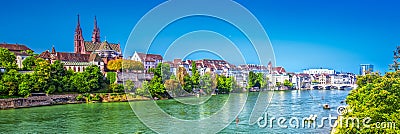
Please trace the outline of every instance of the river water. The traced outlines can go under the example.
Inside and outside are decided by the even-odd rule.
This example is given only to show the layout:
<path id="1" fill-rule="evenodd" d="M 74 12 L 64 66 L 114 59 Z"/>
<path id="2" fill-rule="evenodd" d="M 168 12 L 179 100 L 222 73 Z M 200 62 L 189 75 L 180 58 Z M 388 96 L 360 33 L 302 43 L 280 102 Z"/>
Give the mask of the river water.
<path id="1" fill-rule="evenodd" d="M 145 126 L 133 112 L 128 102 L 121 102 L 119 103 L 107 103 L 75 104 L 37 107 L 31 108 L 13 109 L 0 111 L 0 132 L 3 133 L 96 133 L 156 133 Z M 317 115 L 317 125 L 321 124 L 321 117 L 337 116 L 336 110 L 338 106 L 345 105 L 340 102 L 344 101 L 349 92 L 348 90 L 291 90 L 287 91 L 268 91 L 273 94 L 271 103 L 266 111 L 268 119 L 275 118 L 284 118 L 287 120 L 284 124 L 287 128 L 278 125 L 277 120 L 272 121 L 272 127 L 269 121 L 266 127 L 261 127 L 257 124 L 249 125 L 249 118 L 258 93 L 249 93 L 247 99 L 246 104 L 238 117 L 239 121 L 237 125 L 235 119 L 226 127 L 219 132 L 221 133 L 329 133 L 331 129 L 328 119 L 324 121 L 324 126 L 320 127 L 303 128 L 300 123 L 299 129 L 292 125 L 296 122 L 288 123 L 291 118 L 299 118 L 300 120 L 313 114 Z M 219 110 L 224 104 L 229 95 L 218 95 L 212 97 L 200 107 L 193 105 L 182 104 L 178 101 L 172 100 L 165 100 L 157 101 L 158 106 L 167 113 L 179 119 L 190 120 L 203 119 L 211 116 Z M 332 108 L 328 110 L 322 108 L 322 104 L 329 104 Z M 145 101 L 132 102 L 132 105 L 138 105 L 145 104 Z M 196 98 L 183 98 L 188 101 Z M 248 94 L 241 94 L 238 96 L 244 96 Z M 262 120 L 260 124 L 265 124 Z M 194 134 L 197 131 L 193 130 Z M 180 126 L 173 126 L 179 128 Z"/>

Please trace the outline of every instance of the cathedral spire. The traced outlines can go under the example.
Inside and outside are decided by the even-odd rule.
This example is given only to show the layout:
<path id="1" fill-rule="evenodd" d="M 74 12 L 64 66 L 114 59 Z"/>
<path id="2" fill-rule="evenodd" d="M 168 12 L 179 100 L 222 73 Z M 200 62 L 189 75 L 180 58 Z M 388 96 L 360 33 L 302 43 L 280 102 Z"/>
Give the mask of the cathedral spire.
<path id="1" fill-rule="evenodd" d="M 94 27 L 92 35 L 92 42 L 95 43 L 100 43 L 101 42 L 100 39 L 100 30 L 98 26 L 97 25 L 97 19 L 95 15 L 94 18 Z"/>
<path id="2" fill-rule="evenodd" d="M 78 13 L 77 18 L 78 18 L 77 21 L 77 25 L 75 30 L 74 41 L 74 52 L 77 53 L 82 53 L 84 50 L 84 39 L 82 34 L 82 30 L 80 26 L 80 20 L 79 16 L 80 17 Z"/>

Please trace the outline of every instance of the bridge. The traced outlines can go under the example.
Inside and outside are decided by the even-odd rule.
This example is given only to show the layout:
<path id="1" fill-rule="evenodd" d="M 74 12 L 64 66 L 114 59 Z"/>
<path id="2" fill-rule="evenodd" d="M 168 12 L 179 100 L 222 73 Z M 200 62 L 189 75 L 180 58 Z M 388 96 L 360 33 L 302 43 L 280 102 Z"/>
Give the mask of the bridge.
<path id="1" fill-rule="evenodd" d="M 355 84 L 317 84 L 315 85 L 311 85 L 311 89 L 324 89 L 328 90 L 333 89 L 342 89 L 342 90 L 346 88 L 350 88 L 353 89 L 357 88 L 357 85 Z"/>

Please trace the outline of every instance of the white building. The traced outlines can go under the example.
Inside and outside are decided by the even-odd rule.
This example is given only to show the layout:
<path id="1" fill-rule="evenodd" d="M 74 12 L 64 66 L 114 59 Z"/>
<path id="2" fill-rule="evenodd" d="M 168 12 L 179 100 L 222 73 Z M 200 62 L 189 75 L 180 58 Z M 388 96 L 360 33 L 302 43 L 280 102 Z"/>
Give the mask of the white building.
<path id="1" fill-rule="evenodd" d="M 306 74 L 312 74 L 310 75 L 319 74 L 335 74 L 335 70 L 328 69 L 324 69 L 320 68 L 321 69 L 309 69 L 303 70 L 303 73 Z"/>
<path id="2" fill-rule="evenodd" d="M 135 51 L 135 52 L 132 57 L 131 60 L 138 61 L 143 63 L 145 69 L 147 70 L 151 68 L 156 68 L 158 64 L 158 63 L 162 63 L 163 58 L 162 57 L 161 55 L 153 54 L 148 54 L 140 53 Z"/>

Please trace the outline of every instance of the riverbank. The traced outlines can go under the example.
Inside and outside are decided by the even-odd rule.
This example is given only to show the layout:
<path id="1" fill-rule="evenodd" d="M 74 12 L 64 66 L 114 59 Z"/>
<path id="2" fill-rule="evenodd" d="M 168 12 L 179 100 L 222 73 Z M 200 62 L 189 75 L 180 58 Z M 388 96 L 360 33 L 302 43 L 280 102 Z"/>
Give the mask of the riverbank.
<path id="1" fill-rule="evenodd" d="M 25 98 L 16 98 L 0 99 L 0 110 L 11 109 L 24 108 L 55 105 L 72 104 L 88 103 L 99 102 L 103 103 L 114 102 L 140 101 L 146 100 L 150 100 L 150 98 L 143 97 L 130 94 L 120 93 L 95 93 L 91 94 L 72 94 L 56 95 L 36 96 L 32 96 Z"/>

